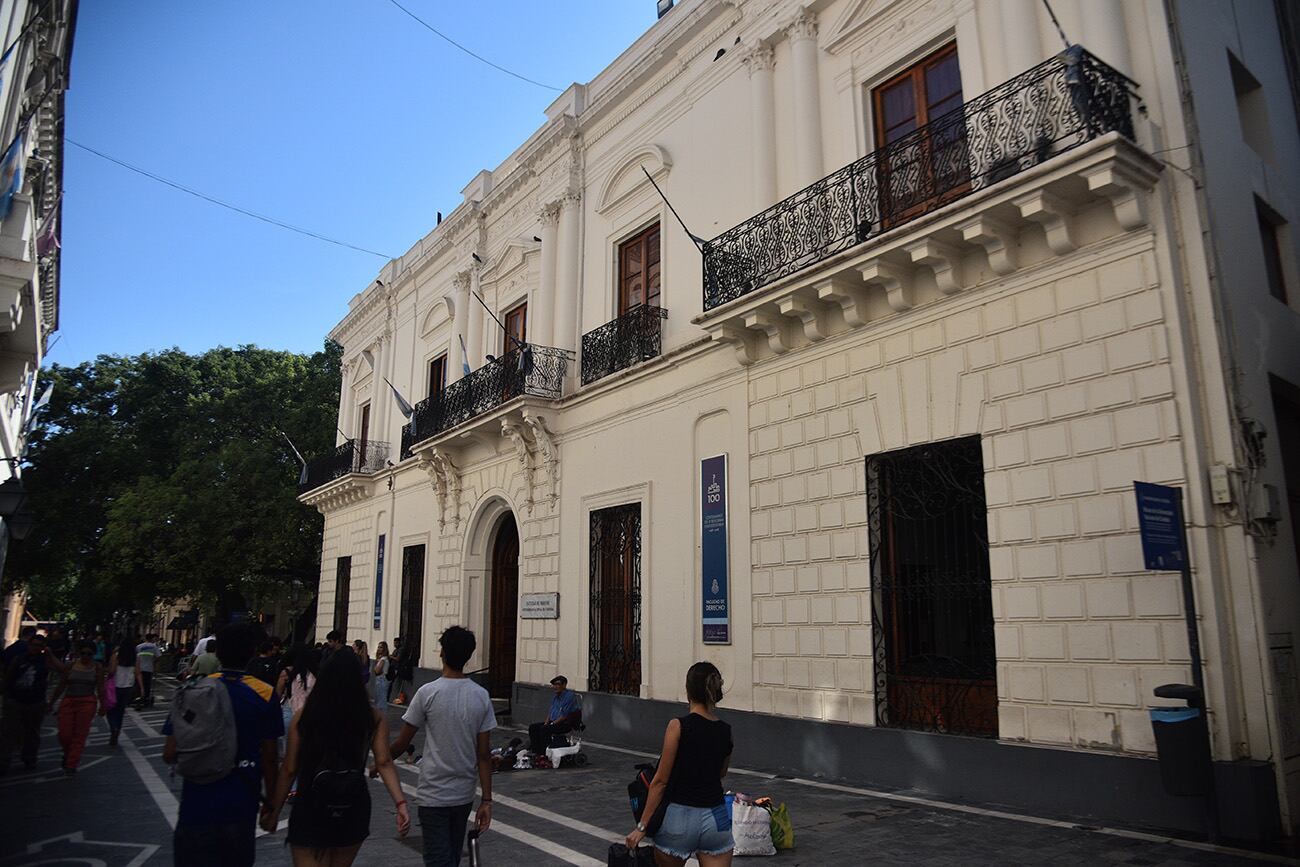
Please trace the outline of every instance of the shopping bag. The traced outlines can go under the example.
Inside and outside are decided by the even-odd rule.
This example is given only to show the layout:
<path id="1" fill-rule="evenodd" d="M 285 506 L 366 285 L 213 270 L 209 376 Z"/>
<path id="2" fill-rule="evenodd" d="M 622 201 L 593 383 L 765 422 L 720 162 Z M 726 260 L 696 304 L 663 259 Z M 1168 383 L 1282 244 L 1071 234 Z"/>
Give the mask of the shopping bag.
<path id="1" fill-rule="evenodd" d="M 104 706 L 106 710 L 111 710 L 115 708 L 117 704 L 117 690 L 115 680 L 111 677 L 106 679 L 104 688 L 105 696 Z"/>
<path id="2" fill-rule="evenodd" d="M 738 856 L 760 856 L 776 854 L 771 829 L 771 815 L 767 809 L 755 803 L 755 799 L 741 793 L 735 793 L 732 811 L 732 833 L 735 845 L 734 854 Z"/>
<path id="3" fill-rule="evenodd" d="M 794 832 L 791 820 L 786 805 L 782 803 L 770 810 L 770 828 L 772 841 L 775 849 L 784 850 L 794 848 Z"/>
<path id="4" fill-rule="evenodd" d="M 622 843 L 615 843 L 610 846 L 607 857 L 607 867 L 653 867 L 654 863 L 653 848 L 649 846 L 643 846 L 630 850 Z"/>

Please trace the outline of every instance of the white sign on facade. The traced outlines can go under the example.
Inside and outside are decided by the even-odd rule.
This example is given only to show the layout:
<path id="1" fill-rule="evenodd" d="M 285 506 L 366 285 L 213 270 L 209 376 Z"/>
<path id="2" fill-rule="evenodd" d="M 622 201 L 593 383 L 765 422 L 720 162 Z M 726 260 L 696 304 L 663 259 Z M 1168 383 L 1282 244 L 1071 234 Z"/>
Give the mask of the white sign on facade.
<path id="1" fill-rule="evenodd" d="M 521 599 L 521 605 L 520 609 L 522 619 L 559 619 L 559 592 L 553 592 L 549 593 L 538 593 L 522 594 Z"/>

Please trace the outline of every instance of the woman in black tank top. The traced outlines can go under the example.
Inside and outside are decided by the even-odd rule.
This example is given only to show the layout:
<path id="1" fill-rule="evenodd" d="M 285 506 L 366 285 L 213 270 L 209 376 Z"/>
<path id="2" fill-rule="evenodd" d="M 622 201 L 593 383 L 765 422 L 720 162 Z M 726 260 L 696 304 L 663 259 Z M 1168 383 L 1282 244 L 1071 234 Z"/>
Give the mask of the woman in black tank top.
<path id="1" fill-rule="evenodd" d="M 669 804 L 661 826 L 654 836 L 655 860 L 662 867 L 676 867 L 692 856 L 697 857 L 701 867 L 723 867 L 731 864 L 734 846 L 730 815 L 726 805 L 721 780 L 727 771 L 733 746 L 730 726 L 716 717 L 715 708 L 722 697 L 723 678 L 717 668 L 709 662 L 698 662 L 687 672 L 686 689 L 690 705 L 688 714 L 669 722 L 658 767 L 642 815 L 645 822 L 665 800 Z M 626 839 L 628 849 L 635 848 L 646 835 L 645 824 L 639 823 Z"/>

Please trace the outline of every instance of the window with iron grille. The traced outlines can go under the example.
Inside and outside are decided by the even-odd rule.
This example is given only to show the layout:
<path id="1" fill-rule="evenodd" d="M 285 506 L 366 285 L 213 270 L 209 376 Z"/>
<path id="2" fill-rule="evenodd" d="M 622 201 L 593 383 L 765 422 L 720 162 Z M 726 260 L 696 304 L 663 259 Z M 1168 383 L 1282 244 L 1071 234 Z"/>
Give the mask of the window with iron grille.
<path id="1" fill-rule="evenodd" d="M 996 668 L 982 453 L 978 436 L 914 447 L 870 457 L 866 462 L 877 725 L 991 737 L 997 736 Z"/>
<path id="2" fill-rule="evenodd" d="M 641 512 L 639 503 L 592 511 L 590 515 L 590 617 L 588 689 L 599 692 L 638 695 L 641 681 Z"/>
<path id="3" fill-rule="evenodd" d="M 399 615 L 399 633 L 405 646 L 418 657 L 421 639 L 424 579 L 425 571 L 425 544 L 407 546 L 403 547 L 400 608 Z"/>
<path id="4" fill-rule="evenodd" d="M 333 628 L 346 636 L 348 625 L 350 586 L 351 557 L 338 557 L 336 570 L 335 606 Z"/>

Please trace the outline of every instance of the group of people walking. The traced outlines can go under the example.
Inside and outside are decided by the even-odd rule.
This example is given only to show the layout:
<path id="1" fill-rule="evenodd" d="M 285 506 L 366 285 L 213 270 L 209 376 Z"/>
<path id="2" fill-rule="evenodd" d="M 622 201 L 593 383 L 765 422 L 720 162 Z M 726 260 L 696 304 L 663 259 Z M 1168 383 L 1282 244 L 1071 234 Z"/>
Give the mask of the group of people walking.
<path id="1" fill-rule="evenodd" d="M 111 745 L 117 745 L 125 712 L 133 701 L 152 705 L 152 678 L 159 649 L 154 635 L 123 637 L 110 654 L 102 633 L 75 643 L 75 653 L 71 653 L 72 645 L 57 628 L 45 635 L 28 625 L 0 657 L 0 689 L 3 693 L 3 720 L 0 724 L 0 773 L 8 773 L 14 751 L 19 752 L 25 771 L 37 770 L 41 724 L 46 714 L 57 714 L 58 737 L 62 751 L 61 769 L 69 775 L 77 772 L 95 716 L 108 716 Z M 51 694 L 50 675 L 57 677 Z"/>

